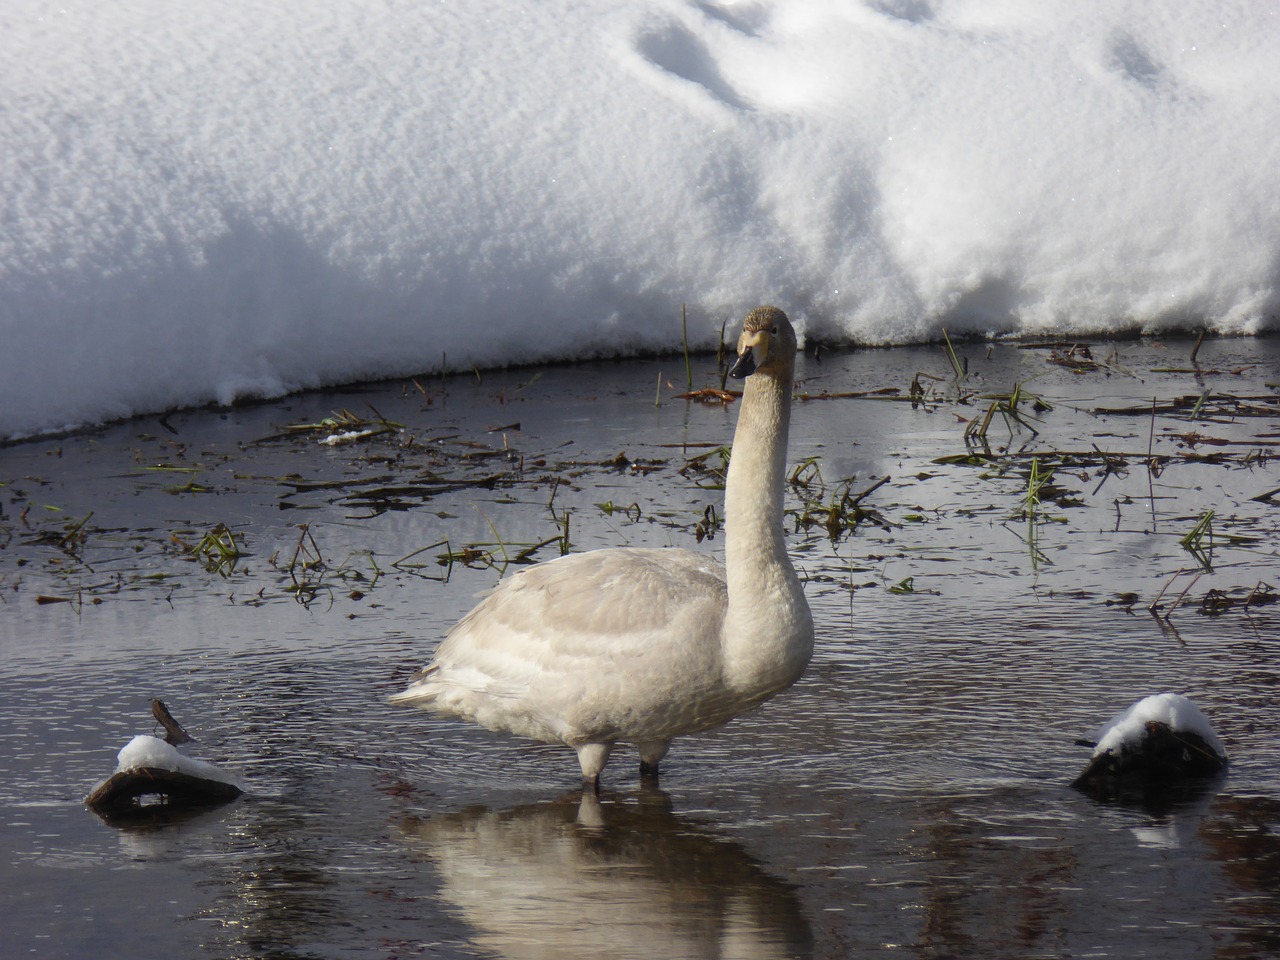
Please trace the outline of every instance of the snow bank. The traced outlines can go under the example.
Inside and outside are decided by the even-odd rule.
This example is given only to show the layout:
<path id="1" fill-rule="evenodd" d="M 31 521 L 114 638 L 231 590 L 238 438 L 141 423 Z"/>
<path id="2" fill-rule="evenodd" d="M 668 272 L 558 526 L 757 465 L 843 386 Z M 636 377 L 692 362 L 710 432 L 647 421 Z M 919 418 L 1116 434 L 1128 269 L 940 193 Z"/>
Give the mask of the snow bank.
<path id="1" fill-rule="evenodd" d="M 266 4 L 245 0 L 54 5 L 41 0 L 5 0 L 0 17 L 0 438 L 189 404 L 264 395 L 360 378 L 678 346 L 680 302 L 688 302 L 693 341 L 707 346 L 726 318 L 767 300 L 788 309 L 812 337 L 882 343 L 918 341 L 940 332 L 1075 333 L 1210 327 L 1237 334 L 1275 329 L 1280 290 L 1280 146 L 1270 121 L 1280 114 L 1280 8 L 1273 0 L 1019 3 L 990 0 L 592 0 Z"/>

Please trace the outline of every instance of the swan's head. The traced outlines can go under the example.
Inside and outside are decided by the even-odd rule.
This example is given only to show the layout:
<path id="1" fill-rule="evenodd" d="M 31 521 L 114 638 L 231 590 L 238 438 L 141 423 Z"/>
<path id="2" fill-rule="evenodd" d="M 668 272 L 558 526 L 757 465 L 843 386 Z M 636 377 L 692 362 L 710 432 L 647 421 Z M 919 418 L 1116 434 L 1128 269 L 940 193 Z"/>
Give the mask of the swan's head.
<path id="1" fill-rule="evenodd" d="M 743 378 L 756 373 L 789 378 L 793 372 L 797 345 L 795 333 L 785 313 L 774 306 L 761 306 L 751 311 L 746 317 L 738 343 L 736 360 L 728 373 L 735 378 Z"/>

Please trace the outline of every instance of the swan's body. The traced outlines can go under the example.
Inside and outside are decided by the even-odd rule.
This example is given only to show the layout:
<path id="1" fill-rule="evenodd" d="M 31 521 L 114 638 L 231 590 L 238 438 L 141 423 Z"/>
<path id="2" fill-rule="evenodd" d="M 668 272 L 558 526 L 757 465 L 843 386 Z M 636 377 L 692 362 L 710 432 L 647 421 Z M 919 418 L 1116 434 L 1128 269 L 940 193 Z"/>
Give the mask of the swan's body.
<path id="1" fill-rule="evenodd" d="M 673 737 L 716 727 L 795 683 L 809 662 L 813 643 L 812 619 L 800 582 L 784 549 L 782 498 L 796 342 L 790 323 L 780 309 L 762 306 L 746 317 L 733 375 L 747 376 L 726 484 L 725 523 L 726 565 L 688 550 L 620 548 L 571 555 L 534 566 L 507 579 L 455 626 L 411 685 L 392 699 L 541 741 L 564 742 L 577 750 L 584 778 L 594 787 L 616 741 L 637 745 L 643 771 L 654 774 Z"/>

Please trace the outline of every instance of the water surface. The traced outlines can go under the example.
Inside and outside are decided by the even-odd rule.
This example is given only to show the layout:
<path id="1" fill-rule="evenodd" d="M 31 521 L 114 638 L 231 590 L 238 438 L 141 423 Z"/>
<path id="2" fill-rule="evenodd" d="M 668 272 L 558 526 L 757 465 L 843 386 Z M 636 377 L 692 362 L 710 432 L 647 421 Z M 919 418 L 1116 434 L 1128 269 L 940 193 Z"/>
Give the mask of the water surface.
<path id="1" fill-rule="evenodd" d="M 969 374 L 958 382 L 939 348 L 807 356 L 793 420 L 792 549 L 806 580 L 819 634 L 813 665 L 797 687 L 720 731 L 676 741 L 659 789 L 643 786 L 628 752 L 615 753 L 600 801 L 581 798 L 571 751 L 509 739 L 385 703 L 448 628 L 524 549 L 540 560 L 571 550 L 618 544 L 697 546 L 718 550 L 716 448 L 730 439 L 735 409 L 683 399 L 681 361 L 636 361 L 382 384 L 238 409 L 189 411 L 0 450 L 0 825 L 0 902 L 12 957 L 1066 957 L 1265 957 L 1280 951 L 1280 710 L 1276 699 L 1277 605 L 1243 604 L 1277 584 L 1276 399 L 1280 343 L 1209 340 L 1190 365 L 1191 342 L 1092 344 L 1092 368 L 1059 347 L 962 346 Z M 1232 754 L 1229 776 L 1206 792 L 1129 804 L 1092 801 L 1067 786 L 1089 757 L 1074 741 L 1143 695 L 1186 693 L 1211 717 Z M 188 752 L 241 771 L 252 793 L 227 807 L 144 827 L 105 824 L 80 803 L 133 733 L 150 732 L 149 698 L 161 696 L 200 739 Z M 283 432 L 345 409 L 404 429 L 333 447 L 311 432 Z M 223 523 L 244 555 L 232 563 L 189 552 Z M 838 524 L 828 531 L 825 507 L 888 478 Z M 983 442 L 964 431 L 1000 397 L 1027 425 L 995 413 Z M 1032 457 L 1039 477 L 1054 471 L 1027 516 Z M 1183 543 L 1210 510 L 1211 533 Z M 715 382 L 702 360 L 697 383 Z"/>

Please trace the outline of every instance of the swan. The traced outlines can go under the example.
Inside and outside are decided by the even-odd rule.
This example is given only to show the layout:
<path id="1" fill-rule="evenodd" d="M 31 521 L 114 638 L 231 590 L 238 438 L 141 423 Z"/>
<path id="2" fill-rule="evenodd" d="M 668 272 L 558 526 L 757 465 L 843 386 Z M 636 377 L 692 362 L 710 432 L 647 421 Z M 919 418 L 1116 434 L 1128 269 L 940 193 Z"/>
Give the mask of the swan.
<path id="1" fill-rule="evenodd" d="M 783 531 L 784 474 L 797 343 L 794 329 L 782 309 L 763 305 L 746 315 L 730 375 L 745 381 L 726 482 L 724 514 L 725 565 L 697 552 L 676 548 L 605 548 L 546 561 L 507 578 L 452 628 L 430 661 L 392 701 L 471 721 L 485 728 L 572 747 L 577 753 L 585 786 L 598 793 L 601 773 L 616 742 L 628 742 L 639 750 L 641 775 L 653 778 L 674 737 L 715 728 L 789 687 L 804 673 L 813 649 L 813 621 L 800 580 L 786 552 Z"/>

